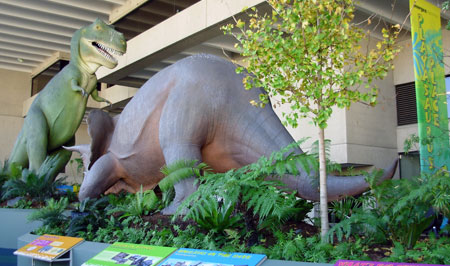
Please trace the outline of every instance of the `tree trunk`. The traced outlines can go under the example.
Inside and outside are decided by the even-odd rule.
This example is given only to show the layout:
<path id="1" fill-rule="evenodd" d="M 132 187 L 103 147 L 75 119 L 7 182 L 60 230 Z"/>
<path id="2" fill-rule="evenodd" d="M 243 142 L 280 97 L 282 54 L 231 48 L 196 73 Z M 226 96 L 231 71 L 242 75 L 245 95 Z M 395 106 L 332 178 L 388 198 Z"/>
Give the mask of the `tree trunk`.
<path id="1" fill-rule="evenodd" d="M 326 242 L 325 236 L 329 229 L 328 212 L 328 208 L 327 201 L 328 203 L 327 190 L 327 178 L 326 163 L 325 142 L 324 129 L 319 126 L 319 165 L 320 187 L 320 205 L 321 227 L 321 232 L 322 242 Z"/>

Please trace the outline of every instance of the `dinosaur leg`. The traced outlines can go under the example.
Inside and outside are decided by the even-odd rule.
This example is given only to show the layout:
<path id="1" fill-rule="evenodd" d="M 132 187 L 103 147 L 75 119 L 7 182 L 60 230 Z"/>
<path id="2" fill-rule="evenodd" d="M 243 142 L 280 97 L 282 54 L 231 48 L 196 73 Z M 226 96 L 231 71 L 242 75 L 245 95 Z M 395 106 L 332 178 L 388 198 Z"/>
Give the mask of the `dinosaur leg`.
<path id="1" fill-rule="evenodd" d="M 84 179 L 80 189 L 79 196 L 80 201 L 86 198 L 95 198 L 105 191 L 106 191 L 112 186 L 120 179 L 122 171 L 120 165 L 118 161 L 114 155 L 110 153 L 107 153 L 102 156 L 94 163 Z"/>
<path id="2" fill-rule="evenodd" d="M 70 159 L 72 154 L 72 152 L 61 147 L 57 149 L 48 155 L 40 167 L 38 173 L 38 175 L 46 174 L 52 176 L 54 180 L 58 174 L 63 170 Z M 68 141 L 65 145 L 69 145 L 71 146 L 75 144 L 75 137 L 72 138 L 72 139 Z"/>
<path id="3" fill-rule="evenodd" d="M 10 165 L 14 163 L 15 164 L 22 166 L 24 168 L 28 167 L 28 157 L 26 148 L 26 144 L 25 140 L 23 136 L 23 131 L 21 131 L 14 146 L 10 156 L 8 160 L 8 164 Z"/>
<path id="4" fill-rule="evenodd" d="M 28 113 L 24 123 L 23 130 L 24 136 L 26 140 L 26 150 L 28 155 L 29 163 L 29 169 L 37 172 L 44 161 L 47 155 L 48 133 L 49 129 L 48 128 L 47 122 L 45 117 L 41 110 L 37 108 L 32 108 Z"/>
<path id="5" fill-rule="evenodd" d="M 166 147 L 163 150 L 166 163 L 168 165 L 177 161 L 182 160 L 197 160 L 201 162 L 202 158 L 199 146 L 190 144 L 179 144 Z M 161 211 L 165 215 L 169 215 L 174 214 L 181 203 L 190 195 L 197 190 L 197 186 L 194 183 L 196 177 L 191 177 L 180 181 L 174 185 L 175 191 L 175 197 L 171 204 Z"/>

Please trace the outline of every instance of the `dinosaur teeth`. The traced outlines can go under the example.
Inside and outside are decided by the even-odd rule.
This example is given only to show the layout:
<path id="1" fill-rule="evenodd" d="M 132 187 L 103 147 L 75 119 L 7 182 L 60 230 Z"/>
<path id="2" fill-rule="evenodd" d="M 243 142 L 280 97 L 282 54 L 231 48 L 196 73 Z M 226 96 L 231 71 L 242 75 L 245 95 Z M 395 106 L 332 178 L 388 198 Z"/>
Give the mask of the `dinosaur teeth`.
<path id="1" fill-rule="evenodd" d="M 110 54 L 113 54 L 121 56 L 124 54 L 123 53 L 112 48 L 106 46 L 102 44 L 95 42 L 91 43 L 96 47 L 100 54 L 110 61 L 117 63 L 117 59 Z"/>

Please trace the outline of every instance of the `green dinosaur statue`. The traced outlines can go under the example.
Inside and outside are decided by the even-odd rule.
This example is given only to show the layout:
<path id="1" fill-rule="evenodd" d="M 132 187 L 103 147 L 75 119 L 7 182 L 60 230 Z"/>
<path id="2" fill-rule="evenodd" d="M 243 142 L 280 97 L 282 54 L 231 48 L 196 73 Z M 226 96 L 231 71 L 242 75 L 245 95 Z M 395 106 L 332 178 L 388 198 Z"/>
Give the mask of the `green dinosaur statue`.
<path id="1" fill-rule="evenodd" d="M 96 88 L 97 80 L 95 73 L 100 66 L 104 66 L 108 68 L 114 68 L 118 62 L 112 54 L 121 55 L 126 51 L 126 41 L 123 35 L 102 21 L 98 19 L 90 25 L 76 31 L 71 40 L 71 56 L 70 63 L 54 76 L 34 100 L 28 112 L 9 159 L 9 164 L 13 163 L 32 170 L 40 174 L 50 174 L 54 177 L 65 167 L 72 153 L 62 148 L 63 145 L 73 145 L 75 141 L 75 134 L 84 116 L 89 94 L 96 102 L 110 102 L 100 97 Z"/>

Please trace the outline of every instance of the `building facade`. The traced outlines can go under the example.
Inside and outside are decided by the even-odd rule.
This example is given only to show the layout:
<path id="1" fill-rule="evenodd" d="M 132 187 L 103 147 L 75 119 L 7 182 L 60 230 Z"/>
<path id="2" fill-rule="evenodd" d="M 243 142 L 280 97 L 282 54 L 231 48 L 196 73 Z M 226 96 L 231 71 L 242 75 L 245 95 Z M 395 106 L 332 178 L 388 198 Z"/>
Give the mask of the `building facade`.
<path id="1" fill-rule="evenodd" d="M 8 42 L 0 41 L 0 144 L 0 157 L 6 159 L 11 150 L 33 97 L 57 71 L 63 67 L 68 58 L 70 35 L 80 26 L 89 24 L 96 15 L 112 24 L 126 36 L 128 44 L 127 54 L 120 58 L 118 67 L 112 70 L 101 68 L 97 73 L 101 88 L 100 95 L 114 103 L 112 108 L 89 100 L 88 108 L 102 108 L 117 115 L 143 83 L 161 69 L 187 56 L 199 53 L 211 53 L 228 59 L 240 61 L 239 51 L 234 47 L 234 37 L 224 35 L 219 27 L 233 22 L 233 18 L 245 18 L 242 8 L 255 6 L 262 12 L 271 8 L 262 0 L 157 0 L 153 1 L 135 0 L 99 0 L 95 1 L 66 1 L 62 4 L 49 1 L 36 1 L 32 4 L 19 1 L 0 3 L 0 18 L 6 23 L 0 26 L 0 37 L 10 37 Z M 345 166 L 361 167 L 365 169 L 386 167 L 392 164 L 397 158 L 401 158 L 401 176 L 406 177 L 418 174 L 418 156 L 416 150 L 404 155 L 403 142 L 412 134 L 417 134 L 417 117 L 414 118 L 414 75 L 408 1 L 374 0 L 360 0 L 357 5 L 356 20 L 363 21 L 371 15 L 388 23 L 404 25 L 399 41 L 402 49 L 394 63 L 395 69 L 388 74 L 384 80 L 376 82 L 380 92 L 377 107 L 357 103 L 348 109 L 335 109 L 325 132 L 326 138 L 331 140 L 331 159 Z M 287 128 L 295 139 L 309 138 L 302 146 L 306 151 L 317 137 L 316 129 L 306 120 L 300 122 L 298 128 Z M 76 133 L 77 145 L 91 142 L 84 122 Z M 442 29 L 444 55 L 450 52 L 444 48 L 450 46 L 450 31 Z M 367 44 L 373 46 L 380 35 L 375 29 L 369 36 Z M 68 175 L 75 175 L 76 166 L 67 166 Z M 55 10 L 55 17 L 45 16 L 44 10 Z M 448 57 L 445 57 L 445 74 L 450 74 Z M 442 12 L 442 25 L 450 17 Z M 24 42 L 33 40 L 34 46 L 25 47 Z M 435 0 L 430 2 L 440 6 L 443 1 Z M 285 106 L 274 110 L 280 114 Z"/>

